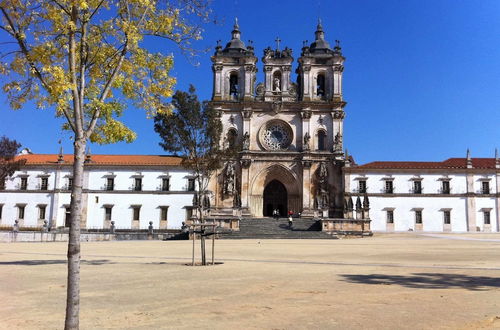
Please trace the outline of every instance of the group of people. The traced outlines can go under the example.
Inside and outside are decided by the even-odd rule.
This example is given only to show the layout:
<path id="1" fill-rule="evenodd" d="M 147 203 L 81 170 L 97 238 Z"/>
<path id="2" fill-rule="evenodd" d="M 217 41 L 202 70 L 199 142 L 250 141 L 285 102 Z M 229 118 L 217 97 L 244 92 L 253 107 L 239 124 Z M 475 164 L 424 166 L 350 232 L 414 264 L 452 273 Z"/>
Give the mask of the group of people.
<path id="1" fill-rule="evenodd" d="M 288 224 L 290 229 L 292 228 L 293 224 L 293 220 L 292 215 L 293 217 L 293 211 L 289 210 L 291 211 L 288 211 Z M 277 220 L 278 220 L 280 216 L 280 212 L 279 209 L 274 209 L 273 212 L 273 218 Z M 299 215 L 300 217 L 300 214 Z"/>

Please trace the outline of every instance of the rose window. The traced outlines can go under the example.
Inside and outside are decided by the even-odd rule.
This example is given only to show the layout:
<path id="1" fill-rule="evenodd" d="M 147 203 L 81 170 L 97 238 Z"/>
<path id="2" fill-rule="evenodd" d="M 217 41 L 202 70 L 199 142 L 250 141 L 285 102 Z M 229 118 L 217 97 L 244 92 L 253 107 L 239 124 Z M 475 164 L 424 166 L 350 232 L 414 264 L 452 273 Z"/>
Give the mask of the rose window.
<path id="1" fill-rule="evenodd" d="M 284 122 L 275 120 L 268 123 L 263 127 L 262 127 L 260 136 L 261 142 L 266 149 L 271 150 L 282 150 L 288 148 L 292 141 L 292 136 L 293 134 L 291 128 Z"/>

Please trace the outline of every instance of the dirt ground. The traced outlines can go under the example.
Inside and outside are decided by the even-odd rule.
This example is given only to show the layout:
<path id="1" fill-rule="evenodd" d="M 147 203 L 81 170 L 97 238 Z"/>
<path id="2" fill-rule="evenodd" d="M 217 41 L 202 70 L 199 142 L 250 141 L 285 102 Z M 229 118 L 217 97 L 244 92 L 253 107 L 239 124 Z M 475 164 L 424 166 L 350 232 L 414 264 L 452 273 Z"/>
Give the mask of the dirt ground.
<path id="1" fill-rule="evenodd" d="M 187 329 L 361 329 L 500 329 L 500 235 L 422 235 L 410 234 L 377 234 L 373 238 L 330 240 L 216 240 L 216 260 L 224 264 L 207 267 L 193 267 L 184 265 L 190 262 L 192 245 L 189 241 L 151 241 L 82 243 L 81 329 L 157 329 L 164 328 Z M 59 329 L 63 328 L 65 303 L 66 243 L 1 243 L 0 251 L 0 329 Z"/>

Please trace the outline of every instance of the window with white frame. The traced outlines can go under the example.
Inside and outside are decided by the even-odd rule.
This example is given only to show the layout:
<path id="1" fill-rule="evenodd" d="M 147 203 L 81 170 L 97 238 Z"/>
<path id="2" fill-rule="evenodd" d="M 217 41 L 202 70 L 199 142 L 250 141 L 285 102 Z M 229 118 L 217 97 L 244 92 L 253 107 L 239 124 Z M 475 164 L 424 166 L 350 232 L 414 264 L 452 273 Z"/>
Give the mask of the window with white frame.
<path id="1" fill-rule="evenodd" d="M 489 194 L 490 192 L 490 190 L 489 181 L 482 181 L 481 189 L 481 193 L 484 194 Z"/>
<path id="2" fill-rule="evenodd" d="M 415 212 L 415 223 L 417 224 L 421 224 L 423 223 L 422 210 L 417 209 L 417 210 L 413 211 Z"/>
<path id="3" fill-rule="evenodd" d="M 3 204 L 0 204 L 0 219 L 2 219 Z"/>
<path id="4" fill-rule="evenodd" d="M 112 219 L 112 211 L 113 205 L 104 205 L 104 215 L 105 221 L 111 221 Z"/>
<path id="5" fill-rule="evenodd" d="M 140 219 L 140 213 L 141 205 L 132 205 L 132 220 L 135 221 L 139 221 Z"/>
<path id="6" fill-rule="evenodd" d="M 18 219 L 22 220 L 23 218 L 24 220 L 25 214 L 25 209 L 26 205 L 24 204 L 19 204 L 17 205 L 18 211 Z"/>
<path id="7" fill-rule="evenodd" d="M 45 204 L 39 204 L 38 207 L 38 219 L 41 220 L 45 220 L 46 218 L 46 209 L 47 205 Z"/>
<path id="8" fill-rule="evenodd" d="M 443 218 L 444 224 L 451 224 L 451 210 L 444 210 L 443 213 Z"/>
<path id="9" fill-rule="evenodd" d="M 170 179 L 168 177 L 164 177 L 162 178 L 161 189 L 163 191 L 169 191 L 170 189 Z"/>
<path id="10" fill-rule="evenodd" d="M 443 180 L 441 184 L 441 193 L 444 194 L 450 194 L 451 190 L 450 185 L 450 181 L 448 180 Z"/>
<path id="11" fill-rule="evenodd" d="M 366 193 L 367 191 L 367 187 L 366 180 L 359 180 L 358 183 L 358 189 L 359 193 Z"/>
<path id="12" fill-rule="evenodd" d="M 20 190 L 27 190 L 28 186 L 28 177 L 24 176 L 20 178 Z"/>
<path id="13" fill-rule="evenodd" d="M 384 192 L 387 194 L 392 194 L 394 191 L 393 180 L 385 180 L 385 185 L 384 189 L 385 188 Z"/>
<path id="14" fill-rule="evenodd" d="M 40 180 L 40 190 L 48 190 L 48 177 L 41 177 Z"/>
<path id="15" fill-rule="evenodd" d="M 168 213 L 168 206 L 162 206 L 158 207 L 160 208 L 160 221 L 167 221 Z"/>
<path id="16" fill-rule="evenodd" d="M 394 222 L 394 210 L 386 210 L 386 222 L 389 224 L 393 224 Z"/>
<path id="17" fill-rule="evenodd" d="M 486 225 L 490 225 L 491 223 L 490 210 L 484 210 L 483 213 L 483 223 Z"/>
<path id="18" fill-rule="evenodd" d="M 422 181 L 420 180 L 414 180 L 413 183 L 413 193 L 416 194 L 421 194 L 422 192 Z"/>

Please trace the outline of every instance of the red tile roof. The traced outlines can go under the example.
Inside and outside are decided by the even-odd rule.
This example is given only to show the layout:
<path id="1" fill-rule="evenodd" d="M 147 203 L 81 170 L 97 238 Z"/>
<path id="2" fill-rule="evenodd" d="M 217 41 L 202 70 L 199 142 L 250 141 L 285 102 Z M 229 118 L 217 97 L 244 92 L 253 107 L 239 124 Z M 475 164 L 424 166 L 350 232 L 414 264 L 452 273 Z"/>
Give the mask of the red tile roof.
<path id="1" fill-rule="evenodd" d="M 172 165 L 170 166 L 180 165 L 182 161 L 181 157 L 174 156 L 152 155 L 100 155 L 96 154 L 91 156 L 91 162 L 86 164 L 93 166 L 106 165 L 126 166 L 129 165 L 148 165 L 152 166 L 157 165 L 161 166 L 164 165 Z M 20 159 L 26 159 L 26 165 L 54 165 L 58 163 L 59 154 L 27 154 L 25 155 L 20 155 L 15 158 Z M 63 156 L 64 164 L 73 164 L 73 155 L 67 154 Z"/>
<path id="2" fill-rule="evenodd" d="M 467 162 L 466 158 L 450 158 L 441 162 L 430 162 L 408 161 L 378 161 L 369 163 L 355 167 L 357 169 L 463 169 L 467 168 Z M 495 158 L 472 158 L 472 164 L 473 168 L 486 169 L 495 169 Z"/>

